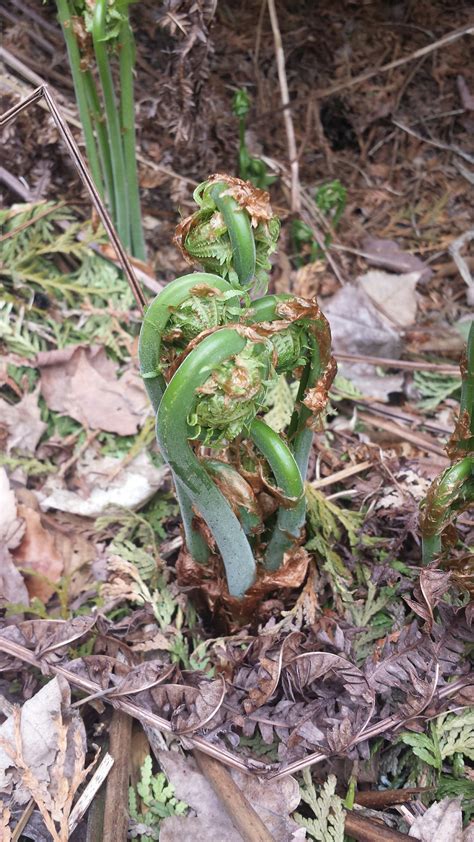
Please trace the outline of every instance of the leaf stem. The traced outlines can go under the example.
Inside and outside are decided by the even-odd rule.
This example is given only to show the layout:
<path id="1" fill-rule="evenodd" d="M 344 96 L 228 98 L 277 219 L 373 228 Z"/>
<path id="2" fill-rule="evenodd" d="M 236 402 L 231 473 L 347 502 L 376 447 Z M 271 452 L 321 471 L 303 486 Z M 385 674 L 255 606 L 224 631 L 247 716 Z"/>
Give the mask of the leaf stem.
<path id="1" fill-rule="evenodd" d="M 278 486 L 288 500 L 287 505 L 281 505 L 278 511 L 276 524 L 266 551 L 264 565 L 270 571 L 278 570 L 284 559 L 284 555 L 295 543 L 301 537 L 301 531 L 305 521 L 306 507 L 303 482 L 300 471 L 293 455 L 279 435 L 260 419 L 255 419 L 250 428 L 250 435 L 255 445 L 265 458 L 269 464 Z"/>
<path id="2" fill-rule="evenodd" d="M 241 285 L 244 286 L 250 283 L 255 274 L 256 260 L 255 242 L 252 230 L 249 214 L 236 201 L 232 196 L 228 194 L 229 186 L 226 182 L 218 182 L 210 189 L 210 194 L 218 209 L 222 215 L 228 231 L 232 246 L 233 254 L 233 265 Z"/>
<path id="3" fill-rule="evenodd" d="M 102 198 L 104 197 L 104 186 L 97 149 L 87 97 L 84 76 L 80 66 L 81 59 L 78 44 L 72 26 L 72 14 L 67 0 L 57 0 L 58 17 L 62 28 L 66 44 L 73 81 L 76 98 L 86 146 L 87 156 L 93 179 Z"/>
<path id="4" fill-rule="evenodd" d="M 241 598 L 255 580 L 256 565 L 251 548 L 240 523 L 224 496 L 217 488 L 196 456 L 189 443 L 188 417 L 197 401 L 196 390 L 204 384 L 213 370 L 224 361 L 241 352 L 247 341 L 234 330 L 224 328 L 204 338 L 199 344 L 185 359 L 169 383 L 161 401 L 157 417 L 157 438 L 162 454 L 185 489 L 192 504 L 205 520 L 215 539 L 224 563 L 229 592 L 233 596 Z"/>
<path id="5" fill-rule="evenodd" d="M 92 29 L 92 38 L 102 90 L 111 155 L 117 216 L 116 220 L 118 233 L 126 250 L 130 252 L 131 247 L 129 200 L 126 179 L 126 175 L 119 114 L 115 96 L 113 79 L 109 61 L 106 43 L 106 24 L 107 0 L 96 0 L 93 16 Z"/>
<path id="6" fill-rule="evenodd" d="M 133 79 L 133 71 L 135 59 L 135 46 L 133 34 L 129 22 L 127 5 L 126 9 L 127 17 L 120 26 L 119 43 L 119 57 L 121 104 L 121 125 L 127 190 L 130 215 L 132 254 L 137 258 L 144 261 L 146 257 L 146 249 L 142 223 L 137 169 Z"/>

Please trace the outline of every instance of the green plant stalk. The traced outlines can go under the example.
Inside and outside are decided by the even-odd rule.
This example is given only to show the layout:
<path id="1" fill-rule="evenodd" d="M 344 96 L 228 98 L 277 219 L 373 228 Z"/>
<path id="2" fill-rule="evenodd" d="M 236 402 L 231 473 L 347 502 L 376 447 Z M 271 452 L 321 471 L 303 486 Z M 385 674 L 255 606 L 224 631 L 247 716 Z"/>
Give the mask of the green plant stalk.
<path id="1" fill-rule="evenodd" d="M 76 98 L 78 104 L 79 114 L 83 130 L 88 160 L 94 182 L 102 198 L 104 198 L 104 183 L 102 177 L 99 159 L 88 102 L 83 72 L 80 67 L 81 58 L 78 45 L 73 31 L 71 22 L 72 14 L 67 0 L 57 0 L 58 17 L 64 34 L 73 81 Z"/>
<path id="2" fill-rule="evenodd" d="M 451 523 L 455 516 L 474 502 L 474 457 L 467 456 L 448 468 L 435 480 L 430 489 L 427 496 L 425 512 L 422 521 L 422 564 L 429 564 L 442 549 L 442 535 L 445 528 Z"/>
<path id="3" fill-rule="evenodd" d="M 284 554 L 294 546 L 296 541 L 300 538 L 306 515 L 306 504 L 304 492 L 304 486 L 298 466 L 293 455 L 279 435 L 260 419 L 255 419 L 250 428 L 250 436 L 255 445 L 267 461 L 273 473 L 278 486 L 288 500 L 287 506 L 280 506 L 278 511 L 276 524 L 266 550 L 264 563 L 267 570 L 274 571 L 280 567 L 284 559 Z"/>
<path id="4" fill-rule="evenodd" d="M 460 405 L 460 413 L 461 417 L 466 411 L 469 416 L 469 431 L 474 436 L 474 319 L 470 327 L 467 344 L 466 355 L 466 364 L 462 379 L 462 385 Z"/>
<path id="5" fill-rule="evenodd" d="M 153 300 L 146 311 L 140 332 L 139 345 L 140 370 L 148 394 L 155 412 L 158 412 L 160 402 L 166 387 L 160 364 L 161 339 L 171 314 L 171 309 L 178 306 L 186 300 L 195 286 L 200 285 L 207 285 L 223 292 L 232 291 L 232 286 L 226 280 L 214 274 L 201 272 L 196 272 L 181 277 L 167 285 Z"/>
<path id="6" fill-rule="evenodd" d="M 254 276 L 256 261 L 255 243 L 249 215 L 236 201 L 232 196 L 226 194 L 229 189 L 229 185 L 220 181 L 211 187 L 210 194 L 223 218 L 227 227 L 232 246 L 235 271 L 242 286 L 248 285 Z"/>
<path id="7" fill-rule="evenodd" d="M 126 250 L 130 252 L 131 244 L 129 198 L 126 182 L 126 175 L 119 113 L 116 102 L 112 73 L 110 67 L 105 39 L 106 35 L 105 29 L 107 6 L 107 0 L 96 0 L 93 16 L 92 31 L 92 36 L 98 71 L 101 84 L 104 104 L 111 155 L 116 207 L 116 221 L 118 233 Z"/>
<path id="8" fill-rule="evenodd" d="M 313 436 L 313 431 L 306 425 L 312 414 L 310 410 L 301 403 L 306 389 L 315 385 L 323 372 L 324 367 L 318 342 L 314 336 L 308 336 L 311 344 L 311 358 L 304 370 L 298 390 L 296 402 L 298 407 L 293 414 L 288 431 L 288 435 L 294 456 L 302 477 L 306 477 Z M 248 314 L 247 321 L 251 324 L 267 321 L 272 321 L 277 318 L 276 309 L 279 302 L 291 300 L 292 296 L 288 294 L 266 295 L 253 302 Z M 302 319 L 303 325 L 306 320 Z"/>
<path id="9" fill-rule="evenodd" d="M 116 210 L 115 191 L 109 142 L 95 82 L 91 70 L 83 71 L 84 82 L 90 110 L 93 116 L 101 166 L 105 184 L 106 198 L 110 213 L 114 221 L 116 218 Z"/>
<path id="10" fill-rule="evenodd" d="M 137 169 L 134 101 L 134 88 L 133 71 L 135 60 L 135 47 L 133 35 L 128 18 L 121 24 L 119 39 L 119 59 L 121 102 L 121 123 L 127 191 L 130 214 L 132 254 L 137 258 L 144 261 L 146 257 L 146 249 L 142 223 Z"/>
<path id="11" fill-rule="evenodd" d="M 194 287 L 204 283 L 223 292 L 232 290 L 231 284 L 218 276 L 207 273 L 193 273 L 177 279 L 168 285 L 157 295 L 148 308 L 142 324 L 139 341 L 139 354 L 141 375 L 154 410 L 157 415 L 166 385 L 160 366 L 161 339 L 171 314 L 171 309 L 178 306 L 186 300 Z M 192 523 L 194 516 L 191 502 L 184 486 L 177 477 L 173 475 L 184 528 L 187 545 L 193 557 L 199 563 L 206 563 L 209 555 L 208 547 L 200 532 L 194 529 Z"/>
<path id="12" fill-rule="evenodd" d="M 242 598 L 255 579 L 256 566 L 252 550 L 241 525 L 226 499 L 217 488 L 189 444 L 188 415 L 192 412 L 197 399 L 196 390 L 204 384 L 213 370 L 224 361 L 241 352 L 247 341 L 235 330 L 223 328 L 208 336 L 187 356 L 169 383 L 161 401 L 157 417 L 157 438 L 162 454 L 185 489 L 192 504 L 205 520 L 215 539 L 224 563 L 229 591 L 232 596 Z"/>

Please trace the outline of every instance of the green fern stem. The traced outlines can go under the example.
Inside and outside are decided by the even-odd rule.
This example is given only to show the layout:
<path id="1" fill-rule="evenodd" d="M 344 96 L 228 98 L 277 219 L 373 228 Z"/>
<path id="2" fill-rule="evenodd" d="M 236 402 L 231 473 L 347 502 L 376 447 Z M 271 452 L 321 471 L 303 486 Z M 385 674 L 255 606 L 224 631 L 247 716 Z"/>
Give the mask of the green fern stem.
<path id="1" fill-rule="evenodd" d="M 233 197 L 228 194 L 229 185 L 224 182 L 219 182 L 212 186 L 209 192 L 222 216 L 227 227 L 232 246 L 234 267 L 241 285 L 244 286 L 250 283 L 255 273 L 256 259 L 255 242 L 248 213 L 239 205 Z"/>
<path id="2" fill-rule="evenodd" d="M 190 434 L 188 419 L 196 404 L 196 390 L 203 386 L 213 369 L 221 363 L 242 351 L 247 341 L 235 330 L 223 328 L 208 336 L 188 355 L 172 378 L 161 401 L 157 416 L 157 438 L 161 452 L 186 492 L 189 500 L 206 522 L 220 551 L 226 572 L 229 594 L 240 599 L 255 580 L 256 566 L 252 550 L 241 524 L 225 497 L 218 489 L 193 451 L 188 440 Z"/>
<path id="3" fill-rule="evenodd" d="M 136 138 L 135 127 L 133 71 L 135 59 L 135 47 L 133 35 L 128 18 L 128 6 L 126 7 L 127 19 L 121 24 L 118 44 L 119 52 L 120 85 L 121 95 L 121 124 L 126 180 L 130 217 L 132 254 L 137 258 L 144 261 L 146 257 L 146 249 L 141 214 L 137 167 L 136 152 Z"/>
<path id="4" fill-rule="evenodd" d="M 116 218 L 116 210 L 115 191 L 109 142 L 106 128 L 98 94 L 94 78 L 90 70 L 83 71 L 85 88 L 90 110 L 93 118 L 95 131 L 97 139 L 101 168 L 104 180 L 106 195 L 106 200 L 113 220 Z"/>
<path id="5" fill-rule="evenodd" d="M 104 198 L 104 185 L 102 177 L 100 164 L 90 111 L 84 74 L 81 68 L 81 59 L 78 44 L 72 26 L 72 14 L 67 0 L 57 0 L 58 17 L 64 34 L 77 102 L 85 141 L 88 160 L 94 182 L 102 198 Z"/>
<path id="6" fill-rule="evenodd" d="M 285 553 L 293 547 L 299 541 L 305 521 L 306 505 L 304 493 L 304 486 L 300 471 L 293 455 L 281 437 L 260 419 L 255 419 L 250 428 L 250 436 L 255 445 L 268 462 L 280 490 L 286 498 L 286 504 L 279 507 L 276 524 L 266 550 L 264 562 L 266 568 L 271 571 L 277 570 L 283 562 Z"/>
<path id="7" fill-rule="evenodd" d="M 142 325 L 139 342 L 139 354 L 141 375 L 156 415 L 166 388 L 161 363 L 162 337 L 174 308 L 186 301 L 194 288 L 201 284 L 227 293 L 233 289 L 230 284 L 218 276 L 207 273 L 194 273 L 179 278 L 172 282 L 158 294 L 147 309 Z M 183 484 L 177 476 L 173 476 L 181 512 L 187 545 L 194 559 L 199 563 L 206 563 L 209 556 L 209 550 L 201 534 L 193 526 L 193 515 L 192 503 Z"/>
<path id="8" fill-rule="evenodd" d="M 129 196 L 126 186 L 126 173 L 121 133 L 120 118 L 115 96 L 113 79 L 109 61 L 106 43 L 106 24 L 107 0 L 96 0 L 93 14 L 92 31 L 92 38 L 103 97 L 111 155 L 117 218 L 117 230 L 125 248 L 130 252 L 131 246 Z"/>
<path id="9" fill-rule="evenodd" d="M 473 504 L 474 500 L 474 457 L 468 456 L 446 469 L 433 483 L 428 493 L 425 503 L 425 510 L 421 521 L 422 541 L 422 564 L 429 564 L 442 550 L 442 538 L 444 530 L 455 518 L 461 512 Z"/>

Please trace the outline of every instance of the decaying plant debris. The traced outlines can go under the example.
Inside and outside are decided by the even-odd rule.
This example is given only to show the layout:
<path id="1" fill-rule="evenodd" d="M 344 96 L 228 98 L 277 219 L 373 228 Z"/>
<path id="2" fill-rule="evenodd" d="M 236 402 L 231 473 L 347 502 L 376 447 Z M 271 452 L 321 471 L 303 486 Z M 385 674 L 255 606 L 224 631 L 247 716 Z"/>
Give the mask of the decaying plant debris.
<path id="1" fill-rule="evenodd" d="M 137 45 L 136 100 L 139 175 L 149 263 L 134 262 L 142 302 L 190 266 L 170 247 L 176 223 L 188 235 L 192 188 L 209 172 L 238 172 L 239 136 L 232 95 L 242 87 L 251 95 L 244 140 L 283 220 L 282 245 L 272 260 L 271 291 L 319 301 L 331 324 L 340 374 L 326 395 L 333 373 L 305 398 L 311 410 L 326 411 L 325 425 L 317 424 L 307 482 L 308 515 L 304 540 L 277 574 L 261 576 L 240 605 L 228 596 L 218 557 L 203 571 L 183 544 L 168 471 L 158 461 L 151 416 L 135 363 L 140 315 L 107 243 L 48 115 L 36 104 L 5 129 L 1 250 L 0 369 L 0 604 L 5 615 L 0 627 L 0 760 L 0 837 L 67 840 L 81 819 L 98 839 L 104 791 L 99 788 L 110 767 L 104 738 L 113 706 L 139 723 L 130 764 L 129 831 L 134 839 L 186 839 L 209 833 L 195 794 L 182 785 L 187 767 L 203 789 L 213 773 L 190 763 L 189 752 L 205 753 L 231 769 L 230 794 L 245 793 L 241 839 L 254 807 L 277 840 L 351 838 L 470 839 L 466 824 L 473 815 L 472 750 L 474 687 L 468 656 L 473 644 L 473 521 L 469 507 L 458 519 L 456 536 L 447 523 L 443 558 L 421 567 L 420 507 L 436 477 L 470 437 L 458 370 L 470 320 L 469 189 L 472 179 L 472 76 L 469 64 L 472 28 L 465 8 L 425 0 L 409 10 L 338 4 L 314 12 L 313 4 L 277 4 L 291 108 L 281 108 L 281 63 L 266 5 L 171 2 L 156 6 L 145 1 L 129 9 Z M 4 23 L 2 112 L 46 81 L 77 139 L 79 126 L 54 7 L 8 2 L 0 12 Z M 283 498 L 262 471 L 234 486 L 235 506 L 248 492 L 268 517 Z M 271 387 L 266 420 L 280 433 L 289 424 L 295 393 L 282 376 Z M 290 118 L 296 133 L 301 219 L 288 213 L 295 195 L 284 126 Z M 33 741 L 24 721 L 35 707 L 50 739 L 49 755 Z M 222 790 L 212 805 L 213 829 L 228 827 Z M 269 798 L 251 791 L 251 781 L 271 782 L 281 816 Z M 257 223 L 268 211 L 256 202 Z M 297 314 L 279 313 L 290 324 Z"/>

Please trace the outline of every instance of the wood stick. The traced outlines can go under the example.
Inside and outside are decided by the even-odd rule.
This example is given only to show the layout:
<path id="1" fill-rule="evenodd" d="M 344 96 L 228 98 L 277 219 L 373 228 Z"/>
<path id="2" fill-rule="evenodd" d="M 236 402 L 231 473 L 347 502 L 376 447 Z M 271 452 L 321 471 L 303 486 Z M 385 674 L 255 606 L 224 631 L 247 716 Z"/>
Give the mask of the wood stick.
<path id="1" fill-rule="evenodd" d="M 200 770 L 209 782 L 221 801 L 233 823 L 245 842 L 274 842 L 274 838 L 268 831 L 260 817 L 244 795 L 233 779 L 228 769 L 216 760 L 198 751 L 194 751 L 194 756 Z"/>
<path id="2" fill-rule="evenodd" d="M 391 433 L 400 439 L 405 440 L 417 446 L 417 447 L 442 456 L 446 456 L 444 447 L 437 444 L 429 437 L 421 433 L 415 433 L 393 422 L 383 419 L 379 417 L 375 417 L 367 413 L 358 413 L 358 418 L 369 425 Z"/>
<path id="3" fill-rule="evenodd" d="M 350 476 L 357 474 L 372 467 L 372 463 L 369 461 L 364 461 L 355 465 L 351 465 L 327 477 L 313 481 L 309 484 L 314 488 L 317 489 L 329 486 L 335 483 L 345 479 Z"/>
<path id="4" fill-rule="evenodd" d="M 114 764 L 114 760 L 110 754 L 106 753 L 102 760 L 71 812 L 68 821 L 68 826 L 70 835 L 77 826 L 108 775 L 110 770 Z"/>
<path id="5" fill-rule="evenodd" d="M 401 370 L 432 371 L 441 374 L 454 375 L 452 376 L 460 375 L 459 367 L 448 364 L 439 364 L 421 361 L 395 360 L 395 359 L 363 355 L 344 353 L 335 354 L 336 360 L 379 366 L 385 366 Z"/>
<path id="6" fill-rule="evenodd" d="M 385 809 L 390 806 L 406 803 L 414 798 L 421 793 L 431 792 L 433 788 L 429 787 L 417 787 L 415 788 L 410 788 L 379 790 L 368 790 L 356 792 L 355 797 L 355 803 L 359 805 L 374 809 Z"/>
<path id="7" fill-rule="evenodd" d="M 129 816 L 128 811 L 129 765 L 131 753 L 132 718 L 121 710 L 114 710 L 109 731 L 110 737 L 109 747 L 114 764 L 107 781 L 103 833 L 103 842 L 127 842 Z"/>
<path id="8" fill-rule="evenodd" d="M 274 0 L 268 0 L 268 6 L 274 40 L 278 74 L 280 86 L 284 120 L 288 146 L 288 151 L 291 174 L 291 210 L 294 214 L 300 211 L 301 203 L 299 177 L 299 166 L 294 128 L 291 112 L 289 95 L 285 65 L 285 58 L 284 54 L 276 9 Z"/>
<path id="9" fill-rule="evenodd" d="M 353 812 L 347 812 L 345 822 L 345 830 L 347 834 L 362 842 L 402 842 L 412 838 L 405 834 L 391 829 L 382 822 L 373 821 L 357 814 Z"/>

